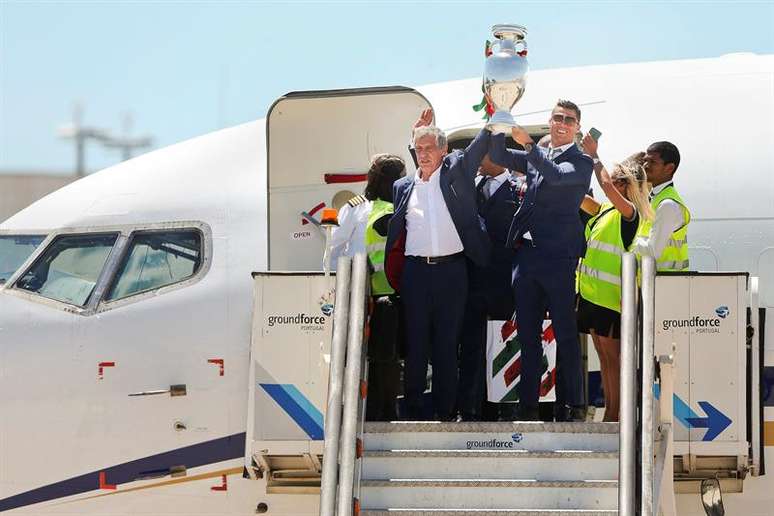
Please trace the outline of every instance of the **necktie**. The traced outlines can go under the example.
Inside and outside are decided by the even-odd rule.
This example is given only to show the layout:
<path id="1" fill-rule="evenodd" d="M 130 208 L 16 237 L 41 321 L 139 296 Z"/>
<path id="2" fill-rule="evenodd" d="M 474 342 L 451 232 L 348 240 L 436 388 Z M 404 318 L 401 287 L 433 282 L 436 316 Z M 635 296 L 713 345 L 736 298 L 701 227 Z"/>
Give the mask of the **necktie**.
<path id="1" fill-rule="evenodd" d="M 556 148 L 551 148 L 549 151 L 549 158 L 550 160 L 554 160 L 560 153 L 560 149 Z"/>
<path id="2" fill-rule="evenodd" d="M 476 189 L 477 195 L 477 202 L 480 209 L 485 204 L 489 197 L 489 191 L 487 187 L 492 176 L 486 175 L 482 175 L 480 179 Z"/>

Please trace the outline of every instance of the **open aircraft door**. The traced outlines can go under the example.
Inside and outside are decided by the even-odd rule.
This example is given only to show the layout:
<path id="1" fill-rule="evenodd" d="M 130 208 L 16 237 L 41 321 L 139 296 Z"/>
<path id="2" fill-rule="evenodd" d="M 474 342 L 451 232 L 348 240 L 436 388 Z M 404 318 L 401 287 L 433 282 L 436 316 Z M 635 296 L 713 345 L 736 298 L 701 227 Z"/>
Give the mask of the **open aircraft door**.
<path id="1" fill-rule="evenodd" d="M 363 193 L 371 156 L 377 153 L 400 154 L 406 162 L 409 175 L 415 171 L 407 146 L 413 124 L 422 110 L 430 107 L 428 101 L 414 90 L 402 87 L 291 93 L 275 101 L 267 117 L 268 237 L 269 271 L 254 273 L 254 306 L 249 384 L 245 466 L 248 476 L 265 482 L 265 494 L 275 496 L 272 506 L 276 509 L 285 503 L 292 504 L 292 514 L 302 514 L 298 499 L 277 502 L 276 496 L 319 493 L 325 406 L 327 395 L 335 279 L 321 273 L 325 238 L 318 225 L 323 207 L 339 207 L 352 197 Z M 307 502 L 317 504 L 318 497 L 310 497 Z"/>
<path id="2" fill-rule="evenodd" d="M 274 271 L 321 271 L 325 237 L 317 226 L 324 207 L 339 208 L 353 196 L 363 193 L 371 157 L 379 152 L 402 155 L 407 165 L 407 174 L 416 171 L 407 148 L 413 124 L 423 109 L 431 107 L 427 99 L 413 89 L 404 87 L 381 87 L 361 89 L 299 92 L 288 93 L 274 103 L 267 116 L 268 268 Z"/>

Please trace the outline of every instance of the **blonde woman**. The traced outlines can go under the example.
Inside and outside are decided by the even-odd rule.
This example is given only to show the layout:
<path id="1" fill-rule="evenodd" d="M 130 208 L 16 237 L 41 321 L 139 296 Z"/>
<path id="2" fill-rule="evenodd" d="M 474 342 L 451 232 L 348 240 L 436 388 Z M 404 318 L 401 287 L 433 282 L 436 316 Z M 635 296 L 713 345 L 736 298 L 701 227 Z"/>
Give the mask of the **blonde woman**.
<path id="1" fill-rule="evenodd" d="M 597 142 L 588 135 L 583 140 L 584 151 L 594 159 L 594 171 L 598 181 L 609 201 L 601 204 L 587 196 L 580 208 L 592 216 L 586 226 L 587 250 L 578 267 L 578 327 L 581 332 L 590 334 L 600 359 L 602 382 L 605 399 L 605 410 L 604 421 L 618 421 L 619 402 L 621 294 L 620 278 L 622 254 L 631 248 L 640 223 L 645 220 L 652 220 L 653 215 L 648 198 L 648 184 L 643 166 L 645 153 L 638 153 L 615 165 L 610 174 L 599 160 L 597 153 Z"/>

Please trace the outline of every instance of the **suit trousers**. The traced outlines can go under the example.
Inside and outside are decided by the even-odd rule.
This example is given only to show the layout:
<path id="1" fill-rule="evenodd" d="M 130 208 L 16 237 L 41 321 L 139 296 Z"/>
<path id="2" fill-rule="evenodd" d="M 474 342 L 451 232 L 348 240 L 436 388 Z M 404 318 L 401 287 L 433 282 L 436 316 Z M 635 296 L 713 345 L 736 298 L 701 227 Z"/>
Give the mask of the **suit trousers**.
<path id="1" fill-rule="evenodd" d="M 514 259 L 513 280 L 514 297 L 522 360 L 520 384 L 520 404 L 526 409 L 538 408 L 542 354 L 542 325 L 547 309 L 550 315 L 557 343 L 557 403 L 577 407 L 583 405 L 582 357 L 578 338 L 575 308 L 575 275 L 578 259 L 567 257 L 557 258 L 545 257 L 527 242 L 518 250 Z"/>
<path id="2" fill-rule="evenodd" d="M 457 368 L 459 333 L 464 312 L 468 286 L 467 268 L 465 257 L 461 255 L 457 258 L 439 264 L 428 264 L 417 258 L 407 257 L 401 279 L 401 296 L 404 308 L 406 335 L 406 350 L 404 375 L 406 404 L 409 418 L 416 419 L 421 417 L 427 373 L 428 358 L 432 360 L 432 396 L 434 412 L 437 418 L 446 419 L 451 417 L 455 408 L 458 376 Z"/>
<path id="3" fill-rule="evenodd" d="M 487 323 L 490 318 L 494 320 L 509 320 L 513 313 L 513 296 L 509 280 L 510 272 L 510 264 L 501 274 L 491 269 L 497 265 L 490 265 L 489 270 L 483 270 L 469 263 L 470 277 L 469 289 L 461 333 L 458 398 L 458 408 L 463 416 L 476 419 L 480 418 L 484 415 L 482 409 L 485 398 L 486 378 L 486 359 Z"/>

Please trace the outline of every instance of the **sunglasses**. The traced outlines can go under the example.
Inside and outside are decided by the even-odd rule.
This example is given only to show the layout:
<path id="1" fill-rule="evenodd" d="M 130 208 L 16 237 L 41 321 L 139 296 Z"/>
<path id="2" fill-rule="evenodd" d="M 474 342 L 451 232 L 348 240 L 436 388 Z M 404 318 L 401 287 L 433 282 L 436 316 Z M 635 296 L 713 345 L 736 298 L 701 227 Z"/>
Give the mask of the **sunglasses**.
<path id="1" fill-rule="evenodd" d="M 577 119 L 575 117 L 562 115 L 563 114 L 553 114 L 551 118 L 553 122 L 560 123 L 567 125 L 573 125 L 577 123 Z"/>

